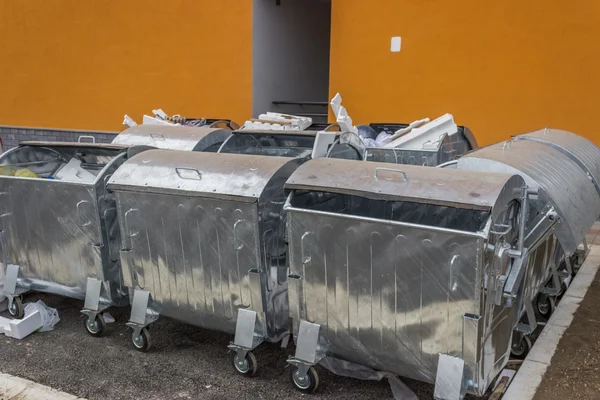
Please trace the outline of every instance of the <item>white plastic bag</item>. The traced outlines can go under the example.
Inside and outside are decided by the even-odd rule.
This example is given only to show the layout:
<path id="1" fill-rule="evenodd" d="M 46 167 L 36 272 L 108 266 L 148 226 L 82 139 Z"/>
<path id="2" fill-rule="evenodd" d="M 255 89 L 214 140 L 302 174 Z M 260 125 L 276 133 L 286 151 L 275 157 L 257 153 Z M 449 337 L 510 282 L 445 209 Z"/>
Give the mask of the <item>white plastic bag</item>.
<path id="1" fill-rule="evenodd" d="M 60 320 L 57 309 L 52 308 L 47 306 L 44 302 L 40 300 L 35 303 L 26 303 L 24 311 L 25 317 L 33 313 L 38 310 L 41 316 L 43 325 L 37 332 L 44 332 L 53 330 L 54 325 L 56 325 Z"/>

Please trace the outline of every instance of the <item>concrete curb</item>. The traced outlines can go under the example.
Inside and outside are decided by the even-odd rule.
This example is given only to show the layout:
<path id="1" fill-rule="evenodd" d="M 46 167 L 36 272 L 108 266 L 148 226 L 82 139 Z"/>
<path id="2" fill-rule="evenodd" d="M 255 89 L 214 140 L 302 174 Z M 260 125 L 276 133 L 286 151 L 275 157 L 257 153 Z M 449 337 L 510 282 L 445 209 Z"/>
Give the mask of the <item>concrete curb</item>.
<path id="1" fill-rule="evenodd" d="M 600 246 L 593 245 L 587 257 L 572 283 L 562 299 L 523 363 L 504 396 L 502 400 L 532 400 L 538 389 L 556 351 L 559 342 L 564 333 L 573 321 L 574 315 L 593 281 L 600 266 Z"/>
<path id="2" fill-rule="evenodd" d="M 0 400 L 86 400 L 69 394 L 55 390 L 51 388 L 31 381 L 6 374 L 0 373 Z"/>

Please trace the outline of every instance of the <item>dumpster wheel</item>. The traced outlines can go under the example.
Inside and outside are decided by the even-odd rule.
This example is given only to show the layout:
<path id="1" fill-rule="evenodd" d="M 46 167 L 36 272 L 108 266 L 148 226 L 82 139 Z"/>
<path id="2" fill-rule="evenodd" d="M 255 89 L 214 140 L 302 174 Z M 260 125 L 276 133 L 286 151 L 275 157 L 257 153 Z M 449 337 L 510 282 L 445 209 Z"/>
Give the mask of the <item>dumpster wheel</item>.
<path id="1" fill-rule="evenodd" d="M 92 321 L 90 316 L 86 316 L 84 320 L 84 326 L 88 334 L 94 337 L 100 337 L 103 335 L 106 328 L 106 323 L 102 315 L 98 314 Z"/>
<path id="2" fill-rule="evenodd" d="M 258 366 L 257 360 L 252 351 L 248 351 L 243 359 L 240 356 L 237 352 L 233 355 L 232 360 L 232 364 L 236 372 L 241 375 L 249 377 L 254 376 L 257 370 Z"/>
<path id="3" fill-rule="evenodd" d="M 22 300 L 20 296 L 14 298 L 12 303 L 8 310 L 10 315 L 14 318 L 19 319 L 23 318 L 24 314 L 24 309 Z"/>
<path id="4" fill-rule="evenodd" d="M 546 294 L 540 293 L 536 300 L 536 304 L 537 310 L 541 316 L 545 318 L 549 318 L 555 310 L 556 306 L 556 302 L 555 298 Z"/>
<path id="5" fill-rule="evenodd" d="M 511 353 L 514 358 L 520 359 L 524 359 L 530 351 L 532 347 L 531 339 L 527 336 L 523 336 L 518 344 L 513 344 L 511 348 Z"/>
<path id="6" fill-rule="evenodd" d="M 300 372 L 297 367 L 293 367 L 289 368 L 290 379 L 295 388 L 301 392 L 306 394 L 310 394 L 314 393 L 317 389 L 319 385 L 319 377 L 317 372 L 314 366 L 311 366 L 307 371 L 306 375 L 302 377 Z"/>
<path id="7" fill-rule="evenodd" d="M 150 333 L 146 327 L 141 329 L 141 331 L 137 336 L 135 331 L 133 331 L 130 337 L 133 348 L 142 352 L 146 352 L 152 347 Z"/>

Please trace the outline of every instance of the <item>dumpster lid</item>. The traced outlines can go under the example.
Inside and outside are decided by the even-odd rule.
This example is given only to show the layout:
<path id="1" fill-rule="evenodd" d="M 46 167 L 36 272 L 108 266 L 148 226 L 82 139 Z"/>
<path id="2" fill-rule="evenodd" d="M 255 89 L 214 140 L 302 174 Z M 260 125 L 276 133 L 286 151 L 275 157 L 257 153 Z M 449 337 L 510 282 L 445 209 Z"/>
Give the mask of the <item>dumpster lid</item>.
<path id="1" fill-rule="evenodd" d="M 83 142 L 61 142 L 27 141 L 23 141 L 18 145 L 22 146 L 43 147 L 71 147 L 88 148 L 92 148 L 114 150 L 126 150 L 129 146 L 118 144 L 97 143 Z"/>
<path id="2" fill-rule="evenodd" d="M 561 219 L 561 223 L 557 225 L 556 230 L 557 237 L 566 253 L 572 253 L 583 240 L 588 231 L 600 214 L 600 197 L 593 183 L 582 168 L 566 154 L 548 145 L 534 141 L 522 140 L 511 140 L 475 150 L 460 158 L 457 164 L 458 169 L 464 169 L 518 174 L 522 176 L 530 189 L 539 189 L 539 200 L 546 204 L 552 204 Z"/>
<path id="3" fill-rule="evenodd" d="M 297 162 L 290 158 L 233 154 L 205 153 L 162 150 L 150 150 L 138 154 L 129 159 L 114 173 L 107 186 L 110 190 L 141 191 L 168 194 L 175 194 L 182 193 L 193 196 L 236 199 L 247 202 L 254 202 L 259 198 L 273 176 L 285 165 Z"/>
<path id="4" fill-rule="evenodd" d="M 129 145 L 144 145 L 162 149 L 168 149 L 190 151 L 201 151 L 213 144 L 222 142 L 231 134 L 231 130 L 201 127 L 185 126 L 151 125 L 138 125 L 125 130 L 115 137 L 112 144 Z"/>
<path id="5" fill-rule="evenodd" d="M 309 161 L 297 169 L 288 180 L 285 186 L 288 190 L 295 189 L 342 193 L 383 200 L 404 201 L 443 205 L 461 208 L 487 210 L 492 208 L 512 175 L 507 174 L 483 173 L 472 171 L 460 171 L 453 169 L 440 169 L 428 167 L 372 162 L 362 162 L 340 159 L 317 158 Z"/>
<path id="6" fill-rule="evenodd" d="M 565 154 L 580 166 L 589 176 L 594 183 L 599 194 L 600 194 L 600 149 L 588 139 L 567 131 L 547 128 L 524 134 L 522 134 L 515 137 L 516 140 L 526 140 L 538 142 L 554 148 L 559 151 Z"/>

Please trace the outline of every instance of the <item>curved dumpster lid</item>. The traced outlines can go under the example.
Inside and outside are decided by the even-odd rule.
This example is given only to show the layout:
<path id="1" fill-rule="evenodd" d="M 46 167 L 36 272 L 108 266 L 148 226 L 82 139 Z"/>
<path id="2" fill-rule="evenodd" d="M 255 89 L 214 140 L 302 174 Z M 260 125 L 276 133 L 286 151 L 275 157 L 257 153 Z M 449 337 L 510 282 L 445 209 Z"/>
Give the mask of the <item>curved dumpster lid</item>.
<path id="1" fill-rule="evenodd" d="M 146 192 L 232 199 L 250 202 L 258 200 L 271 179 L 277 172 L 287 164 L 295 164 L 294 159 L 280 157 L 188 152 L 167 150 L 148 150 L 134 156 L 125 162 L 113 175 L 106 186 L 112 190 Z"/>
<path id="2" fill-rule="evenodd" d="M 589 176 L 594 183 L 597 191 L 600 195 L 600 149 L 591 141 L 583 137 L 567 131 L 548 128 L 520 135 L 515 137 L 516 140 L 524 140 L 535 141 L 552 147 L 562 152 L 568 156 L 580 166 Z"/>
<path id="3" fill-rule="evenodd" d="M 459 208 L 486 210 L 493 208 L 509 182 L 511 187 L 523 187 L 523 180 L 516 176 L 507 174 L 483 173 L 472 171 L 460 171 L 453 169 L 442 169 L 419 166 L 402 165 L 374 162 L 364 162 L 340 159 L 317 158 L 307 162 L 296 170 L 287 181 L 285 188 L 289 190 L 296 189 L 341 193 L 383 200 L 406 201 L 441 205 Z"/>
<path id="4" fill-rule="evenodd" d="M 221 143 L 231 134 L 231 131 L 226 129 L 217 129 L 201 127 L 183 126 L 153 125 L 138 125 L 127 129 L 115 137 L 112 144 L 129 145 L 142 145 L 149 146 L 161 149 L 168 149 L 190 151 L 202 151 L 214 144 Z"/>
<path id="5" fill-rule="evenodd" d="M 600 214 L 600 197 L 594 185 L 580 166 L 564 153 L 548 145 L 533 141 L 521 140 L 506 141 L 472 151 L 458 160 L 457 167 L 463 169 L 497 172 L 515 173 L 521 175 L 531 189 L 539 189 L 540 200 L 553 206 L 562 220 L 556 227 L 557 236 L 566 253 L 572 253 L 583 240 L 588 231 Z"/>

